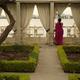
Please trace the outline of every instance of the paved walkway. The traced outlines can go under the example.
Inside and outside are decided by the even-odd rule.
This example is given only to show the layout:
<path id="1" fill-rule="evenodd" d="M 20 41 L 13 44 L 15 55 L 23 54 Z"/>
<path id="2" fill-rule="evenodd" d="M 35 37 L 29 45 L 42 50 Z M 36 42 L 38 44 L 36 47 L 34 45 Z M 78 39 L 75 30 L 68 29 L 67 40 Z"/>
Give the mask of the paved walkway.
<path id="1" fill-rule="evenodd" d="M 41 50 L 40 48 L 39 62 L 39 63 L 35 72 L 36 73 L 31 74 L 31 80 L 68 80 L 67 76 L 68 75 L 64 73 L 61 68 L 58 58 L 56 51 L 56 47 L 48 46 L 42 46 Z"/>

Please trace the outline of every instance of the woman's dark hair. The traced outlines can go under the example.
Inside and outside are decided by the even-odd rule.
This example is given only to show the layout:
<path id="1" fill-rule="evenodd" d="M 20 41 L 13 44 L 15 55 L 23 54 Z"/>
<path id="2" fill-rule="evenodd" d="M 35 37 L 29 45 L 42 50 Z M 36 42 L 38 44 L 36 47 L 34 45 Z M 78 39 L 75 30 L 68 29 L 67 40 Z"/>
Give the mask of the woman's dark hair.
<path id="1" fill-rule="evenodd" d="M 58 21 L 61 22 L 61 18 L 59 18 Z"/>

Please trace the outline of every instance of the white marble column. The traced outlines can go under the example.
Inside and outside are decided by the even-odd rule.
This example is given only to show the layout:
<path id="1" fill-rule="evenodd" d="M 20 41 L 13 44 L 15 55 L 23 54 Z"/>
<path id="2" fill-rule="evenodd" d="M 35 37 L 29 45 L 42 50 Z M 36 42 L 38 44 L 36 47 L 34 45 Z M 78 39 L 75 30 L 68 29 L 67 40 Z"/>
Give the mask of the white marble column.
<path id="1" fill-rule="evenodd" d="M 50 45 L 54 44 L 53 43 L 53 36 L 54 38 L 53 34 L 54 22 L 54 2 L 50 2 L 50 39 L 49 37 L 50 41 Z"/>
<path id="2" fill-rule="evenodd" d="M 16 19 L 16 27 L 17 31 L 16 32 L 16 37 L 15 35 L 16 39 L 15 37 L 16 44 L 22 45 L 20 44 L 22 44 L 21 37 L 21 29 L 20 16 L 20 2 L 16 2 L 17 4 L 16 3 L 17 10 L 16 14 L 17 12 L 16 16 L 17 14 Z"/>

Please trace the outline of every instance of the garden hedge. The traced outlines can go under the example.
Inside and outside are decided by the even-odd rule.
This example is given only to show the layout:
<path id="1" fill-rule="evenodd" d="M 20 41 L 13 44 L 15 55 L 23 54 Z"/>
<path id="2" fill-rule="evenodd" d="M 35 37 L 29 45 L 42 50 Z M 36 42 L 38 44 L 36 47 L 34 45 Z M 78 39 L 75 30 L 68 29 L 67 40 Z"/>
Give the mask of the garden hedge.
<path id="1" fill-rule="evenodd" d="M 80 74 L 69 74 L 69 78 L 68 76 L 69 80 L 80 80 Z"/>
<path id="2" fill-rule="evenodd" d="M 80 62 L 71 62 L 67 57 L 66 52 L 63 48 L 67 46 L 58 46 L 57 51 L 61 64 L 64 71 L 65 72 L 73 72 L 71 73 L 79 72 L 80 74 Z M 69 48 L 66 49 L 70 50 L 70 46 Z M 76 48 L 72 49 L 73 52 L 74 49 Z"/>
<path id="3" fill-rule="evenodd" d="M 29 75 L 17 74 L 0 74 L 0 80 L 30 80 L 30 79 Z"/>
<path id="4" fill-rule="evenodd" d="M 31 48 L 30 47 L 28 47 L 28 50 L 30 48 L 31 49 L 31 54 L 29 56 L 28 60 L 0 60 L 0 72 L 34 72 L 36 68 L 38 62 L 38 56 L 39 56 L 39 47 L 38 46 L 33 46 L 33 48 L 32 48 L 32 45 Z M 17 52 L 19 52 L 19 50 L 20 50 L 20 52 L 23 52 L 23 49 L 26 50 L 24 46 L 15 46 L 14 48 L 11 48 L 10 46 L 6 46 L 6 47 L 3 46 L 1 47 L 0 47 L 0 50 L 5 51 L 5 54 L 7 50 L 10 50 L 13 51 L 16 50 Z M 6 48 L 7 47 L 7 49 Z M 13 46 L 12 46 L 13 47 Z M 21 48 L 20 48 L 21 47 Z M 19 48 L 20 48 L 20 49 Z"/>

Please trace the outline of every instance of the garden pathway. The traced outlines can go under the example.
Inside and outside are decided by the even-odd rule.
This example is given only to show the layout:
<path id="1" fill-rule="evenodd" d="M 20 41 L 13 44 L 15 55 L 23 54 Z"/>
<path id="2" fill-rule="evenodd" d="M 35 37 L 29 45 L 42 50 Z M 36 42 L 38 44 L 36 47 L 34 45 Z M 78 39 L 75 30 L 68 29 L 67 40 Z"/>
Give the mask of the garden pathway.
<path id="1" fill-rule="evenodd" d="M 35 72 L 36 73 L 32 73 L 31 76 L 31 80 L 68 80 L 67 74 L 64 73 L 61 67 L 57 54 L 56 50 L 56 46 L 42 46 L 40 50 L 39 61 L 39 63 Z"/>

